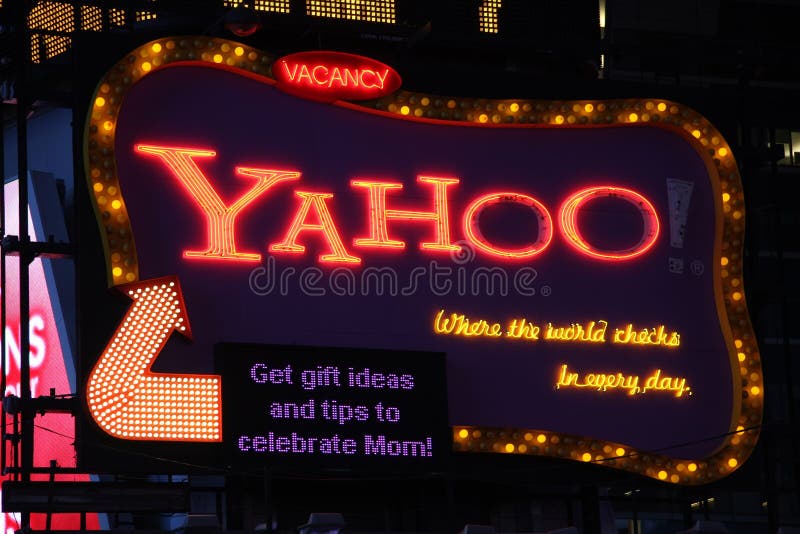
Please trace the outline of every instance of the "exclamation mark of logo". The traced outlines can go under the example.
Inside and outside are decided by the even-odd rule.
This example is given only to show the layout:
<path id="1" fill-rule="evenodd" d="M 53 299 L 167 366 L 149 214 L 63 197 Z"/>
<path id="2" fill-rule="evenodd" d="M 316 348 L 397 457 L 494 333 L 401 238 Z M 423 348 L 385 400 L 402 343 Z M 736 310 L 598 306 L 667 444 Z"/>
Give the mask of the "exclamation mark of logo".
<path id="1" fill-rule="evenodd" d="M 691 197 L 694 185 L 693 182 L 668 178 L 667 183 L 670 229 L 670 243 L 672 248 L 683 248 L 685 239 L 686 225 Z"/>
<path id="2" fill-rule="evenodd" d="M 686 227 L 690 202 L 694 183 L 676 179 L 667 178 L 667 184 L 670 230 L 670 243 L 672 248 L 682 249 L 684 246 Z M 668 268 L 671 273 L 681 275 L 684 273 L 684 259 L 680 257 L 668 257 Z"/>

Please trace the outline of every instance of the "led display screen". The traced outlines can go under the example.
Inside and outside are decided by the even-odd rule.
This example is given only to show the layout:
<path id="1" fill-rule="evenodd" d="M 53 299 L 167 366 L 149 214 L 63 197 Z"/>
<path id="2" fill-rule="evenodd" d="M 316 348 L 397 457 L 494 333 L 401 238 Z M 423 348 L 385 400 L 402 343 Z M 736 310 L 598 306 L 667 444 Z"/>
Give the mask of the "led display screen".
<path id="1" fill-rule="evenodd" d="M 255 468 L 267 466 L 274 468 L 354 468 L 404 471 L 413 470 L 430 471 L 441 467 L 441 460 L 449 455 L 451 446 L 447 417 L 443 354 L 419 352 L 289 346 L 221 344 L 215 350 L 224 392 L 237 391 L 223 402 L 225 464 L 238 468 Z"/>
<path id="2" fill-rule="evenodd" d="M 241 405 L 243 388 L 226 388 L 227 376 L 213 375 L 213 348 L 219 341 L 445 353 L 449 418 L 456 450 L 542 455 L 601 463 L 675 483 L 698 483 L 725 476 L 744 461 L 755 442 L 763 395 L 760 365 L 744 303 L 740 256 L 744 214 L 740 181 L 729 146 L 707 119 L 680 105 L 660 100 L 558 101 L 459 99 L 401 92 L 362 105 L 306 99 L 281 91 L 269 74 L 270 56 L 228 40 L 162 40 L 144 46 L 100 81 L 89 119 L 87 177 L 104 231 L 108 278 L 134 300 L 123 324 L 113 333 L 87 381 L 89 409 L 98 428 L 120 440 L 230 443 L 229 427 L 244 428 L 243 415 L 227 415 L 226 403 Z M 172 330 L 190 332 L 191 344 L 166 344 Z M 171 401 L 182 416 L 169 419 Z M 132 369 L 120 365 L 134 356 Z"/>

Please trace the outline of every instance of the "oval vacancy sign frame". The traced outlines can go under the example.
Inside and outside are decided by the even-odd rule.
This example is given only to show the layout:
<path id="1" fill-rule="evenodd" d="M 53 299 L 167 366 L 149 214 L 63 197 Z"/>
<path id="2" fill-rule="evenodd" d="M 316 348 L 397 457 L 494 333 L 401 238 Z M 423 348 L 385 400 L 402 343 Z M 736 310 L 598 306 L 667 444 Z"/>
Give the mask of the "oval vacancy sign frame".
<path id="1" fill-rule="evenodd" d="M 371 58 L 347 53 L 327 51 L 311 51 L 291 54 L 278 59 L 273 66 L 273 74 L 279 88 L 289 93 L 305 98 L 327 102 L 339 100 L 364 100 L 381 97 L 395 92 L 401 85 L 401 78 L 397 72 L 387 65 Z"/>

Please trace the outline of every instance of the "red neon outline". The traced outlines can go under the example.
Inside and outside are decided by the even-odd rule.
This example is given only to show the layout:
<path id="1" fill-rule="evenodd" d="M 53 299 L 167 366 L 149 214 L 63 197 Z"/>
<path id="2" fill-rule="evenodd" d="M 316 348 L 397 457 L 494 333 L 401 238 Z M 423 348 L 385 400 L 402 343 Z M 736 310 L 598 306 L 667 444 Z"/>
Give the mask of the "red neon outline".
<path id="1" fill-rule="evenodd" d="M 559 219 L 561 232 L 573 248 L 586 255 L 606 261 L 623 261 L 637 257 L 645 253 L 654 246 L 660 233 L 660 224 L 656 210 L 650 202 L 641 194 L 630 189 L 611 186 L 597 186 L 584 189 L 574 193 L 564 201 L 560 209 Z M 578 229 L 577 216 L 579 210 L 588 202 L 599 197 L 617 197 L 627 201 L 637 207 L 642 215 L 644 223 L 642 238 L 636 245 L 618 252 L 603 251 L 593 246 L 587 242 Z"/>
<path id="2" fill-rule="evenodd" d="M 452 244 L 450 237 L 450 224 L 447 194 L 447 186 L 460 183 L 460 179 L 452 178 L 425 176 L 417 176 L 417 183 L 433 184 L 434 190 L 434 211 L 430 212 L 404 210 L 386 209 L 386 191 L 391 190 L 403 190 L 403 184 L 398 182 L 387 182 L 355 179 L 350 181 L 351 187 L 362 187 L 368 189 L 369 197 L 369 216 L 370 238 L 355 238 L 353 242 L 354 246 L 379 248 L 405 249 L 406 242 L 389 238 L 387 220 L 418 221 L 431 221 L 435 223 L 436 229 L 436 242 L 423 242 L 419 245 L 421 250 L 452 251 L 460 251 L 460 246 Z"/>
<path id="3" fill-rule="evenodd" d="M 327 240 L 332 253 L 320 255 L 317 261 L 331 263 L 361 263 L 361 259 L 348 253 L 341 239 L 337 228 L 324 200 L 333 197 L 333 193 L 299 191 L 295 190 L 295 195 L 301 199 L 301 203 L 291 224 L 282 242 L 270 244 L 269 248 L 270 252 L 295 253 L 301 253 L 305 251 L 305 246 L 296 242 L 301 231 L 321 231 Z M 319 222 L 315 224 L 305 222 L 313 205 Z"/>
<path id="4" fill-rule="evenodd" d="M 262 169 L 246 167 L 235 167 L 236 175 L 256 178 L 257 183 L 227 207 L 217 192 L 194 161 L 194 157 L 216 157 L 216 152 L 212 150 L 137 144 L 134 149 L 139 153 L 157 156 L 172 172 L 205 215 L 207 220 L 208 247 L 206 251 L 184 250 L 183 257 L 189 259 L 201 259 L 222 260 L 238 262 L 260 262 L 261 254 L 255 253 L 237 252 L 235 237 L 235 222 L 238 215 L 252 202 L 279 182 L 300 179 L 301 173 L 297 171 Z"/>
<path id="5" fill-rule="evenodd" d="M 533 257 L 541 253 L 548 248 L 553 238 L 553 223 L 551 215 L 545 206 L 536 199 L 528 195 L 514 192 L 496 192 L 477 197 L 469 204 L 464 213 L 463 226 L 466 237 L 476 248 L 489 255 L 505 258 L 520 259 Z M 525 248 L 517 249 L 503 249 L 490 244 L 480 230 L 479 222 L 480 212 L 487 206 L 511 202 L 518 203 L 532 208 L 537 213 L 539 220 L 537 240 L 531 245 Z"/>

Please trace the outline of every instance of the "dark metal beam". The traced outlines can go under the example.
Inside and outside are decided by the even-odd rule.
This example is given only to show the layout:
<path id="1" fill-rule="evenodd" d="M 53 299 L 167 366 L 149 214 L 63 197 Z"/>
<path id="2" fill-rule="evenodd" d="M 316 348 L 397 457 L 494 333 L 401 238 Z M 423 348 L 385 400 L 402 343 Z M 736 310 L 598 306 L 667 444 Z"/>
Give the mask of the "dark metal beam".
<path id="1" fill-rule="evenodd" d="M 189 511 L 189 484 L 174 484 L 135 482 L 42 482 L 3 482 L 2 505 L 4 512 L 43 513 L 104 512 L 145 512 L 178 513 Z"/>

